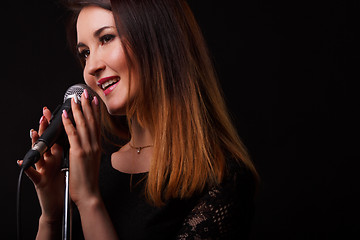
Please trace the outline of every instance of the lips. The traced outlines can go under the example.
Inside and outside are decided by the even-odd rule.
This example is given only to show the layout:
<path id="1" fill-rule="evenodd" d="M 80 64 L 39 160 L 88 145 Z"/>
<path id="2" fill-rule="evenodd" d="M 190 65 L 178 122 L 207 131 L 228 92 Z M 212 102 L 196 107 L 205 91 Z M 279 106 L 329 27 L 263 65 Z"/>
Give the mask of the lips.
<path id="1" fill-rule="evenodd" d="M 117 85 L 120 81 L 120 77 L 116 76 L 109 76 L 111 77 L 107 77 L 100 79 L 97 83 L 97 84 L 103 91 L 105 95 L 106 96 L 112 92 L 116 87 Z"/>

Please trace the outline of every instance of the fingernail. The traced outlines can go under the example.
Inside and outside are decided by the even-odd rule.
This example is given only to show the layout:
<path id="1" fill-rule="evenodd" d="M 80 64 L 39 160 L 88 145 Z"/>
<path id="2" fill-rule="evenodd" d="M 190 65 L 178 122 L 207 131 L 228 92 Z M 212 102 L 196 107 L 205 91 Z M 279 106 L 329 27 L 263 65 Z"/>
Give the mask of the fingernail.
<path id="1" fill-rule="evenodd" d="M 95 104 L 97 107 L 99 104 L 99 103 L 98 99 L 95 95 L 93 99 Z"/>
<path id="2" fill-rule="evenodd" d="M 19 166 L 23 165 L 21 164 L 23 163 L 19 160 L 17 160 L 18 167 Z"/>
<path id="3" fill-rule="evenodd" d="M 34 129 L 31 129 L 30 132 L 30 137 L 32 140 L 33 136 L 33 133 Z"/>
<path id="4" fill-rule="evenodd" d="M 47 109 L 46 105 L 44 108 L 43 106 L 43 112 Z"/>
<path id="5" fill-rule="evenodd" d="M 63 113 L 64 117 L 67 119 L 68 118 L 68 114 L 66 110 L 64 108 Z"/>
<path id="6" fill-rule="evenodd" d="M 40 119 L 39 123 L 40 125 L 43 120 L 44 118 L 44 114 Z"/>
<path id="7" fill-rule="evenodd" d="M 84 89 L 83 93 L 86 99 L 90 98 L 89 97 L 89 95 L 87 89 Z"/>
<path id="8" fill-rule="evenodd" d="M 72 98 L 75 103 L 78 104 L 78 101 L 77 96 L 75 96 Z"/>

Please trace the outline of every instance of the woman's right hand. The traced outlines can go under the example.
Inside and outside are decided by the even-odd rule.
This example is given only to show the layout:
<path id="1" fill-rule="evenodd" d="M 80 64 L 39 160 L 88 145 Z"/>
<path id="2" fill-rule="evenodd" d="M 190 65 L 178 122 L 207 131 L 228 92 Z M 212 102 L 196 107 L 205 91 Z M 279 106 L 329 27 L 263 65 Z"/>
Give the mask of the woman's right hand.
<path id="1" fill-rule="evenodd" d="M 63 155 L 63 150 L 61 146 L 55 143 L 50 150 L 44 153 L 43 157 L 35 164 L 35 169 L 32 167 L 28 168 L 25 172 L 34 184 L 39 200 L 42 212 L 41 220 L 50 223 L 61 221 L 63 212 L 64 191 L 65 183 L 64 173 L 61 170 L 61 166 Z M 39 131 L 32 130 L 31 135 L 32 141 L 32 145 L 36 142 L 48 126 L 51 118 L 51 111 L 45 107 L 43 110 L 43 115 L 40 120 Z M 22 160 L 18 163 L 21 164 Z"/>

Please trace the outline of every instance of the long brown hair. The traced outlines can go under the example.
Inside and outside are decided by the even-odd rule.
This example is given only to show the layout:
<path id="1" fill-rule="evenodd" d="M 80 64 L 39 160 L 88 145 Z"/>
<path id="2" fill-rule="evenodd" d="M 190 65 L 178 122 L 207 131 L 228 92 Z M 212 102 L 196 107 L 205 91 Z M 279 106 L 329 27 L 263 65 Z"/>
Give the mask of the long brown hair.
<path id="1" fill-rule="evenodd" d="M 112 0 L 110 5 L 103 1 L 80 1 L 83 7 L 90 4 L 99 6 L 112 11 L 114 16 L 117 28 L 122 41 L 129 66 L 136 70 L 140 80 L 140 89 L 133 103 L 128 109 L 127 119 L 136 118 L 142 126 L 150 129 L 154 140 L 154 150 L 146 185 L 147 197 L 158 206 L 172 198 L 190 198 L 193 194 L 203 191 L 206 186 L 212 186 L 220 184 L 224 176 L 228 161 L 238 161 L 251 171 L 256 181 L 258 176 L 254 166 L 230 119 L 214 69 L 201 31 L 186 1 L 182 0 Z M 116 124 L 106 125 L 111 131 L 115 131 Z"/>

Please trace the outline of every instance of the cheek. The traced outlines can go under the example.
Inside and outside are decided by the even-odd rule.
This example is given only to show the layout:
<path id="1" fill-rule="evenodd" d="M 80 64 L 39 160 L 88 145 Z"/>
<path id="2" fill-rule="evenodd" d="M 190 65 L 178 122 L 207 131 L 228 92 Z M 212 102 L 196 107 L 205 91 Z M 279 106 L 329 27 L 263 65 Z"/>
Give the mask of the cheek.
<path id="1" fill-rule="evenodd" d="M 130 98 L 136 93 L 137 93 L 139 86 L 139 79 L 137 73 L 137 68 L 133 66 L 129 67 L 126 56 L 123 50 L 122 45 L 118 45 L 118 49 L 117 47 L 112 53 L 108 55 L 109 59 L 108 63 L 112 69 L 116 71 L 118 73 L 122 80 L 124 85 L 123 86 L 128 92 L 128 88 L 129 84 L 130 84 L 131 87 L 130 92 Z M 130 78 L 130 71 L 131 73 L 131 80 Z M 131 81 L 131 84 L 129 82 Z"/>
<path id="2" fill-rule="evenodd" d="M 107 62 L 110 68 L 111 68 L 119 74 L 120 74 L 121 77 L 124 77 L 128 75 L 128 67 L 125 55 L 122 47 L 121 44 L 116 44 L 116 46 L 115 47 L 111 49 L 109 47 L 108 51 L 109 50 L 107 54 Z"/>
<path id="3" fill-rule="evenodd" d="M 86 75 L 86 71 L 84 69 L 83 76 L 84 80 L 86 84 L 87 85 L 92 89 L 95 91 L 97 90 L 97 84 L 95 79 L 87 74 Z"/>

